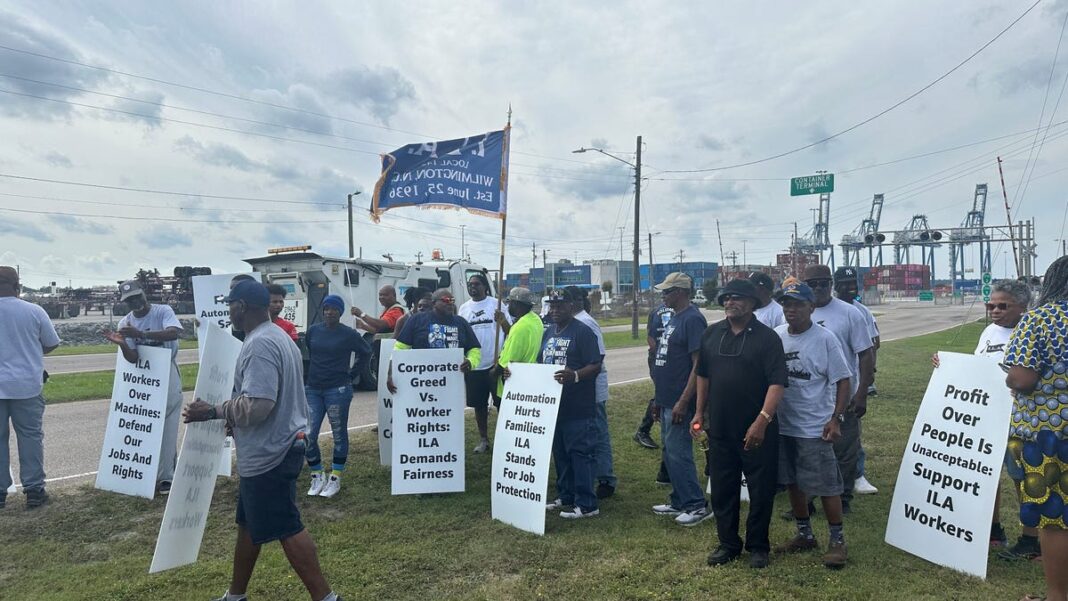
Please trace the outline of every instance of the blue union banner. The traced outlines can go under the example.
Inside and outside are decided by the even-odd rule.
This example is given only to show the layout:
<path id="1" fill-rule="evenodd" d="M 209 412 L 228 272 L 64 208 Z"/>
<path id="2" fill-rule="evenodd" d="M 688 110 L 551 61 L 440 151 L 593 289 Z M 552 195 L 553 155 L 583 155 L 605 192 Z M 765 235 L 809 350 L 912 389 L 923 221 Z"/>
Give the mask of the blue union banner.
<path id="1" fill-rule="evenodd" d="M 376 222 L 385 211 L 398 207 L 417 206 L 428 208 L 446 208 L 465 209 L 473 213 L 500 218 L 505 215 L 507 208 L 507 181 L 509 128 L 466 138 L 444 141 L 410 144 L 382 156 L 382 172 L 376 184 L 371 206 L 372 219 Z"/>

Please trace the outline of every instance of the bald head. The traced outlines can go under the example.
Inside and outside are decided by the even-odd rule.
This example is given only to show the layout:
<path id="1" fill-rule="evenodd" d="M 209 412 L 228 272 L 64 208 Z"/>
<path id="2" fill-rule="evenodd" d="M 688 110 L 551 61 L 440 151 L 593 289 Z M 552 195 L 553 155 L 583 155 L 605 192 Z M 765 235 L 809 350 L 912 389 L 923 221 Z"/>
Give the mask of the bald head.
<path id="1" fill-rule="evenodd" d="M 379 289 L 378 294 L 379 302 L 383 307 L 388 308 L 396 304 L 397 304 L 397 298 L 396 289 L 391 285 L 384 285 Z"/>
<path id="2" fill-rule="evenodd" d="M 17 270 L 9 266 L 0 266 L 0 296 L 13 296 L 17 295 L 19 284 L 19 278 Z"/>

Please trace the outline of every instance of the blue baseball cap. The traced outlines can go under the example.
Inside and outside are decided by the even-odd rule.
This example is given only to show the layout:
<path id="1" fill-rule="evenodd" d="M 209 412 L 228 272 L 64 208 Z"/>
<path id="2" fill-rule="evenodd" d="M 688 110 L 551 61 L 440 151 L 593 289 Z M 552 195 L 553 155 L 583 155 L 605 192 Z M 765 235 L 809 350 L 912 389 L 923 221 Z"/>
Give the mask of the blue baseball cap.
<path id="1" fill-rule="evenodd" d="M 222 301 L 227 304 L 239 301 L 243 301 L 249 306 L 265 308 L 269 305 L 270 297 L 269 293 L 266 287 L 260 283 L 253 280 L 243 280 L 234 285 L 234 286 Z"/>
<path id="2" fill-rule="evenodd" d="M 804 302 L 815 303 L 814 294 L 810 286 L 802 282 L 798 282 L 789 284 L 782 289 L 782 294 L 781 298 L 790 298 Z"/>

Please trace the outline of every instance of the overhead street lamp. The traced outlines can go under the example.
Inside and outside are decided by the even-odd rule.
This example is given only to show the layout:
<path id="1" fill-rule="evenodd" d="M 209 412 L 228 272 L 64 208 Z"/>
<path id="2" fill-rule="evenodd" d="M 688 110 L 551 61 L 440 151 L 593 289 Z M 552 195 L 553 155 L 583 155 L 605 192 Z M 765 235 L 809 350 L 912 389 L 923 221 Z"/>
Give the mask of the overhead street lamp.
<path id="1" fill-rule="evenodd" d="M 641 163 L 642 137 L 638 135 L 636 145 L 636 157 L 634 163 L 614 155 L 602 149 L 581 147 L 571 152 L 576 154 L 594 151 L 623 163 L 634 169 L 635 175 L 633 255 L 631 294 L 632 298 L 632 316 L 631 333 L 633 339 L 638 339 L 639 317 L 638 311 L 640 282 L 639 265 L 639 259 L 640 251 L 639 242 L 641 174 Z"/>

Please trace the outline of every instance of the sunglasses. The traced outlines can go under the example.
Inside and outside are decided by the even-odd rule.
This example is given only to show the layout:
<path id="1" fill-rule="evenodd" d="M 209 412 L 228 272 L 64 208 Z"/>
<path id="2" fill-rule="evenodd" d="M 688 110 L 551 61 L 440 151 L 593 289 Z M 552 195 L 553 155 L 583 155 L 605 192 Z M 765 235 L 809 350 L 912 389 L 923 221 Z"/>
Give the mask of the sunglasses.
<path id="1" fill-rule="evenodd" d="M 727 294 L 722 297 L 721 304 L 726 304 L 727 302 L 738 301 L 745 299 L 746 297 L 741 295 L 731 294 Z"/>
<path id="2" fill-rule="evenodd" d="M 1011 305 L 1010 303 L 985 303 L 985 307 L 987 311 L 992 311 L 996 309 L 1003 311 L 1007 310 Z"/>
<path id="3" fill-rule="evenodd" d="M 451 297 L 443 297 L 438 299 L 441 303 L 442 302 L 446 304 L 453 304 L 455 300 Z"/>
<path id="4" fill-rule="evenodd" d="M 683 290 L 680 288 L 671 288 L 664 290 L 660 293 L 665 297 L 680 290 Z"/>
<path id="5" fill-rule="evenodd" d="M 826 279 L 814 279 L 812 280 L 806 280 L 805 284 L 806 283 L 809 287 L 814 289 L 819 288 L 827 288 L 831 287 L 832 280 Z"/>

